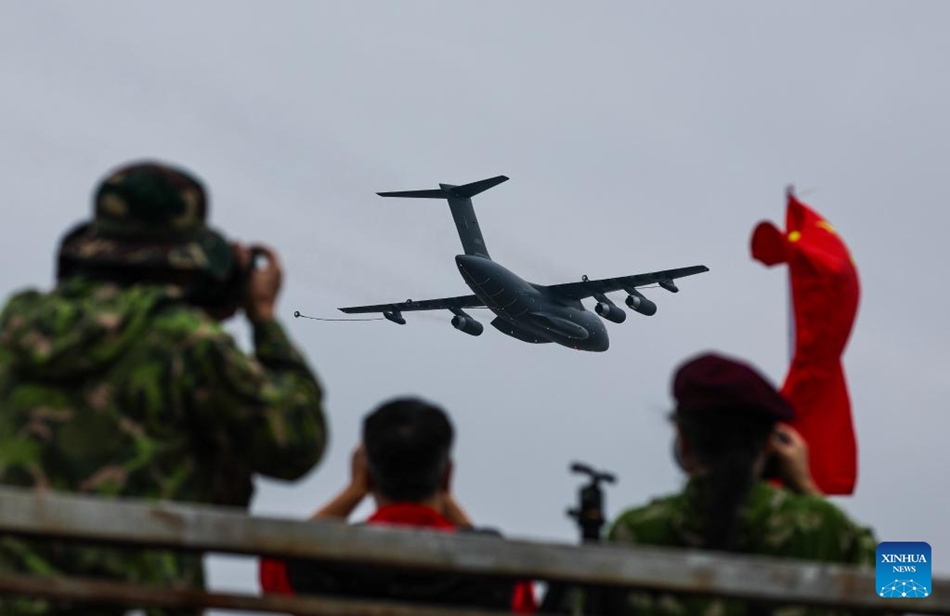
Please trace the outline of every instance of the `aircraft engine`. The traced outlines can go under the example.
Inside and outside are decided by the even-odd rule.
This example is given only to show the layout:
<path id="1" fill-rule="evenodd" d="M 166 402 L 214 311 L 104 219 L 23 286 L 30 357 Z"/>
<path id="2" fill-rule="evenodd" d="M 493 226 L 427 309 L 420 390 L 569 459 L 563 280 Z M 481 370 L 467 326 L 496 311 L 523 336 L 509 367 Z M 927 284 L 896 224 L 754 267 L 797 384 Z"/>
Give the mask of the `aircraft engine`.
<path id="1" fill-rule="evenodd" d="M 617 323 L 623 323 L 626 318 L 626 313 L 620 308 L 613 304 L 598 302 L 595 307 L 595 312 L 604 319 Z"/>
<path id="2" fill-rule="evenodd" d="M 631 294 L 626 298 L 626 303 L 628 307 L 637 312 L 646 316 L 651 316 L 655 314 L 657 310 L 656 304 L 639 293 Z"/>
<path id="3" fill-rule="evenodd" d="M 400 311 L 386 311 L 382 313 L 386 319 L 390 321 L 405 326 L 406 322 Z"/>
<path id="4" fill-rule="evenodd" d="M 482 324 L 468 316 L 457 315 L 453 317 L 451 322 L 453 327 L 463 332 L 473 336 L 478 336 L 482 334 L 484 328 Z"/>

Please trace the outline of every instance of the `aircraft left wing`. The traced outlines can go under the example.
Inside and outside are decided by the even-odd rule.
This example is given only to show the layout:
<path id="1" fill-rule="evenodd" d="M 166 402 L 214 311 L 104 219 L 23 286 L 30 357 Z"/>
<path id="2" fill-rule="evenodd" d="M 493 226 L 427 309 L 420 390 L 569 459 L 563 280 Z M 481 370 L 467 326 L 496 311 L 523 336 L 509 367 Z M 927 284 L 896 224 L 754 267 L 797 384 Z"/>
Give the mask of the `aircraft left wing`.
<path id="1" fill-rule="evenodd" d="M 342 312 L 350 314 L 394 312 L 424 311 L 431 310 L 447 310 L 467 308 L 476 308 L 485 307 L 485 304 L 474 295 L 462 296 L 415 301 L 410 299 L 403 302 L 375 305 L 360 306 L 340 308 Z"/>
<path id="2" fill-rule="evenodd" d="M 673 292 L 679 291 L 672 281 L 676 279 L 709 271 L 708 267 L 701 265 L 694 266 L 606 279 L 590 280 L 547 286 L 548 290 L 556 294 L 578 300 L 593 296 L 597 294 L 603 294 L 621 290 L 626 290 L 653 284 L 657 284 Z"/>

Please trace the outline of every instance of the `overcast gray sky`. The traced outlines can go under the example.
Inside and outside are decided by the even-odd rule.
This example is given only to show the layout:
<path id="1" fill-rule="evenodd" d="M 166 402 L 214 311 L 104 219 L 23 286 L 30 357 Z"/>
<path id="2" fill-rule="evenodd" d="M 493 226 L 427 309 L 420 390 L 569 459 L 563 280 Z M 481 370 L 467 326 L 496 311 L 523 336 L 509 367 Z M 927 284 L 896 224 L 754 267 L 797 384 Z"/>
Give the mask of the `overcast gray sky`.
<path id="1" fill-rule="evenodd" d="M 193 168 L 211 187 L 213 223 L 237 238 L 275 243 L 288 269 L 279 312 L 325 383 L 332 443 L 322 466 L 297 484 L 259 481 L 253 511 L 303 517 L 343 485 L 363 413 L 392 394 L 419 393 L 449 408 L 458 429 L 457 493 L 476 521 L 518 536 L 572 541 L 577 533 L 563 514 L 579 483 L 566 469 L 575 458 L 618 472 L 621 481 L 608 494 L 609 512 L 679 488 L 681 478 L 670 457 L 669 373 L 682 358 L 707 348 L 747 357 L 779 382 L 787 370 L 786 273 L 753 263 L 748 254 L 749 233 L 760 218 L 784 221 L 783 187 L 790 183 L 843 234 L 856 259 L 864 288 L 859 318 L 845 359 L 859 436 L 860 474 L 856 496 L 836 501 L 885 540 L 930 541 L 937 571 L 950 574 L 950 530 L 945 523 L 948 411 L 947 256 L 950 81 L 946 77 L 950 4 L 938 1 L 654 2 L 246 2 L 33 2 L 0 2 L 0 179 L 6 215 L 0 233 L 0 292 L 51 284 L 54 246 L 67 226 L 90 215 L 90 189 L 106 170 L 129 159 L 156 157 Z M 477 339 L 451 329 L 448 315 L 408 316 L 409 325 L 294 321 L 293 310 L 333 317 L 336 306 L 467 293 L 451 258 L 461 250 L 448 208 L 442 202 L 384 201 L 373 192 L 468 182 L 499 174 L 512 180 L 477 198 L 476 206 L 492 257 L 534 282 L 551 283 L 705 263 L 712 272 L 682 281 L 679 295 L 653 290 L 659 314 L 608 325 L 612 347 L 605 354 L 584 354 L 553 345 L 528 346 L 489 328 Z M 257 589 L 251 562 L 213 559 L 209 577 L 216 588 Z M 240 322 L 231 328 L 247 343 L 247 330 Z"/>

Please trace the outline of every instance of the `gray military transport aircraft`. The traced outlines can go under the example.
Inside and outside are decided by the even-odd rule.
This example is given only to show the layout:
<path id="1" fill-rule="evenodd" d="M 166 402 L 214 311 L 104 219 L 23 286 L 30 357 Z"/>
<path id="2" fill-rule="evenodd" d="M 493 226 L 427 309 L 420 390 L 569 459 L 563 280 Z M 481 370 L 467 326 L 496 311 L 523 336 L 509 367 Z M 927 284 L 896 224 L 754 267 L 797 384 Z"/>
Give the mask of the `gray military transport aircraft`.
<path id="1" fill-rule="evenodd" d="M 473 208 L 472 197 L 509 179 L 503 175 L 459 186 L 440 183 L 440 189 L 376 193 L 384 197 L 447 199 L 465 254 L 456 256 L 455 260 L 462 277 L 475 294 L 456 297 L 342 308 L 342 313 L 381 313 L 388 320 L 401 325 L 406 323 L 403 313 L 413 311 L 448 310 L 454 314 L 451 323 L 457 329 L 474 337 L 482 334 L 484 327 L 463 309 L 487 308 L 497 315 L 490 324 L 505 334 L 528 343 L 557 343 L 573 349 L 592 351 L 606 351 L 609 345 L 607 330 L 600 318 L 585 309 L 580 300 L 590 297 L 596 300 L 595 314 L 609 321 L 622 324 L 627 314 L 607 297 L 607 293 L 622 290 L 627 293 L 626 304 L 633 310 L 648 317 L 656 313 L 657 305 L 637 291 L 637 287 L 655 284 L 671 292 L 679 292 L 672 280 L 708 271 L 707 266 L 701 265 L 608 279 L 592 280 L 585 275 L 581 281 L 547 286 L 527 282 L 490 258 Z"/>

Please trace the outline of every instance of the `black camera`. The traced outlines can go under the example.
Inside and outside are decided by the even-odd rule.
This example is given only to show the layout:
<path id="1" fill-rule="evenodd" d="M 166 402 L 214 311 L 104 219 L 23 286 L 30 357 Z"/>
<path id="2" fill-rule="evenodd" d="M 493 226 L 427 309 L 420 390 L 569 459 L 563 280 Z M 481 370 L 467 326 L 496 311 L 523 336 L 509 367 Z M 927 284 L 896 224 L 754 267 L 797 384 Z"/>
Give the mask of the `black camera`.
<path id="1" fill-rule="evenodd" d="M 252 247 L 249 262 L 242 267 L 236 262 L 228 278 L 210 290 L 206 297 L 202 297 L 200 303 L 229 312 L 235 311 L 243 304 L 247 291 L 247 287 L 251 274 L 257 265 L 258 259 L 264 256 L 264 250 Z"/>
<path id="2" fill-rule="evenodd" d="M 774 454 L 768 457 L 765 464 L 762 477 L 766 480 L 780 480 L 782 479 L 778 460 Z M 788 444 L 792 442 L 791 438 L 784 432 L 776 429 L 775 434 L 783 443 Z"/>

